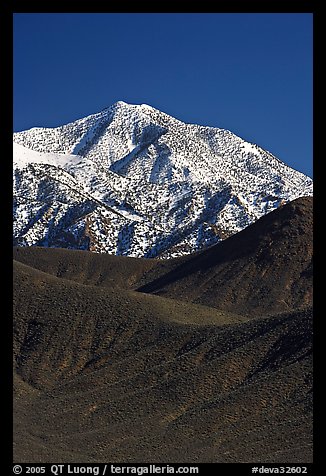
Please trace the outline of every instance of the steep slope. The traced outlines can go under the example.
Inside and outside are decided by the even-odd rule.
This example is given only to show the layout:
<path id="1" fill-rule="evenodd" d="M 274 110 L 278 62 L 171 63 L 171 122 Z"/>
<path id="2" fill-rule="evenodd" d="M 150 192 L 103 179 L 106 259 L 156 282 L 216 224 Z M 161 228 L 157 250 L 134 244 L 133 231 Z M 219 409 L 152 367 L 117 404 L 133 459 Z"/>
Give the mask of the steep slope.
<path id="1" fill-rule="evenodd" d="M 81 284 L 34 269 L 22 263 L 14 262 L 14 321 L 15 383 L 16 395 L 14 429 L 15 441 L 15 461 L 44 462 L 185 462 L 310 462 L 312 457 L 311 397 L 311 314 L 308 310 L 274 317 L 251 320 L 206 307 L 120 289 Z"/>
<path id="2" fill-rule="evenodd" d="M 243 314 L 256 315 L 267 315 L 309 307 L 312 301 L 313 213 L 313 197 L 303 197 L 289 203 L 265 216 L 239 233 L 216 245 L 194 256 L 189 256 L 178 265 L 177 261 L 170 271 L 151 280 L 149 271 L 147 275 L 147 283 L 140 287 L 139 291 L 153 293 L 175 299 L 204 304 L 213 307 Z"/>
<path id="3" fill-rule="evenodd" d="M 119 102 L 98 113 L 54 129 L 36 128 L 14 134 L 14 244 L 73 248 L 140 257 L 172 257 L 192 252 L 216 243 L 241 230 L 281 204 L 301 196 L 312 194 L 312 179 L 288 167 L 271 154 L 223 129 L 186 124 L 146 105 L 132 105 Z"/>

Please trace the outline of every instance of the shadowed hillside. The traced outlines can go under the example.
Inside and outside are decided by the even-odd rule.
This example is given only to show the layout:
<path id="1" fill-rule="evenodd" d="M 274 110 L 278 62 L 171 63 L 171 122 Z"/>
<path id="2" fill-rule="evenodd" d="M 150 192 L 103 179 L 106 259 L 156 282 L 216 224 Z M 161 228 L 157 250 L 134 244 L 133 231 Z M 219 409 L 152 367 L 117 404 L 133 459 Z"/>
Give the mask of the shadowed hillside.
<path id="1" fill-rule="evenodd" d="M 88 252 L 53 249 L 14 248 L 14 380 L 15 400 L 14 431 L 14 461 L 43 462 L 208 462 L 311 462 L 312 456 L 312 330 L 310 257 L 310 200 L 302 199 L 272 213 L 239 234 L 202 253 L 169 261 L 135 259 L 93 254 Z M 271 274 L 290 311 L 285 312 L 271 295 L 269 309 L 267 300 L 254 299 L 249 292 L 258 281 L 253 272 L 266 266 L 266 270 L 260 281 Z M 139 288 L 147 291 L 166 292 L 164 296 L 138 292 Z M 291 237 L 293 255 L 288 258 L 290 248 L 286 242 Z M 242 278 L 236 279 L 236 266 Z M 220 310 L 217 296 L 222 296 Z M 267 281 L 273 293 L 270 276 Z M 261 257 L 259 269 L 257 256 Z"/>
<path id="2" fill-rule="evenodd" d="M 13 252 L 13 259 L 35 268 L 60 278 L 76 281 L 82 284 L 88 284 L 113 288 L 121 288 L 126 289 L 131 288 L 136 285 L 141 278 L 151 269 L 158 266 L 160 261 L 153 259 L 143 259 L 128 257 L 123 257 L 105 254 L 100 254 L 87 251 L 60 249 L 62 248 L 21 247 L 14 247 Z M 173 262 L 177 260 L 170 260 Z"/>

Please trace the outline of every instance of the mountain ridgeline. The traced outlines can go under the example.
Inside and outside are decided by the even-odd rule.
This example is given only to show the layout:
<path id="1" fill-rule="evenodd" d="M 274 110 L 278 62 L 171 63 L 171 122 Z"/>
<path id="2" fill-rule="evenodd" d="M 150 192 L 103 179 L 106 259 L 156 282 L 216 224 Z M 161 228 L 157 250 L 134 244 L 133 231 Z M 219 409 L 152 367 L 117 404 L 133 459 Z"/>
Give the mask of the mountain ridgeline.
<path id="1" fill-rule="evenodd" d="M 136 257 L 157 258 L 171 258 L 181 256 L 207 248 L 242 230 L 279 206 L 302 196 L 312 196 L 312 179 L 294 170 L 257 145 L 249 143 L 227 130 L 184 123 L 147 105 L 131 105 L 120 101 L 98 113 L 57 128 L 35 128 L 14 134 L 14 245 L 69 248 Z"/>

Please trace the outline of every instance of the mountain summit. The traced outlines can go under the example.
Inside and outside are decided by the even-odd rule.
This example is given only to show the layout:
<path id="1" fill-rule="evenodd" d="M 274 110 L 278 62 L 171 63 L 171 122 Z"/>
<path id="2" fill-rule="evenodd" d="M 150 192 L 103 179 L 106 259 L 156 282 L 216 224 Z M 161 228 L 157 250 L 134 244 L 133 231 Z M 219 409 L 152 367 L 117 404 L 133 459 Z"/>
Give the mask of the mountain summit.
<path id="1" fill-rule="evenodd" d="M 312 195 L 312 179 L 292 169 L 265 150 L 244 140 L 227 130 L 184 123 L 148 105 L 131 105 L 120 101 L 99 112 L 57 128 L 35 128 L 14 134 L 14 245 L 33 245 L 81 249 L 140 257 L 171 257 L 193 252 L 216 243 L 242 230 L 262 216 L 283 204 L 299 197 Z"/>

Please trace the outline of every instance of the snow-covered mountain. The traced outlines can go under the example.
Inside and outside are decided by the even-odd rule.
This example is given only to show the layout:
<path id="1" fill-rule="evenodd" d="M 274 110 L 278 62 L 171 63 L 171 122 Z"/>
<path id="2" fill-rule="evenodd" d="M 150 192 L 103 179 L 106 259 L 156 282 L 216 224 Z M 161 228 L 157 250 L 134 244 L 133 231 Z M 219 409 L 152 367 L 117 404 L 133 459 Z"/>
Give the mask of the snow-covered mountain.
<path id="1" fill-rule="evenodd" d="M 215 243 L 239 231 L 281 204 L 302 196 L 312 195 L 313 180 L 289 167 L 265 150 L 240 138 L 227 130 L 184 123 L 147 105 L 132 105 L 119 101 L 107 109 L 58 128 L 35 128 L 14 134 L 14 244 L 77 248 L 122 255 L 142 257 L 172 257 L 195 251 Z"/>

